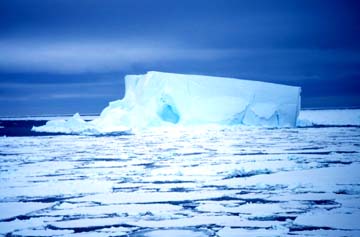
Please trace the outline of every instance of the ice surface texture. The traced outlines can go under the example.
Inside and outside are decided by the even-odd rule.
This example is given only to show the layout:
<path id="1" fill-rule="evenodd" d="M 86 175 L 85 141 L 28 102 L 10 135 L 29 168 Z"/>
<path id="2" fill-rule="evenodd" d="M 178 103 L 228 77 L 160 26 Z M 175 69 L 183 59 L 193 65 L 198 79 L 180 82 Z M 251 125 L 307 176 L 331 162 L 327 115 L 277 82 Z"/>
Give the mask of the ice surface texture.
<path id="1" fill-rule="evenodd" d="M 89 123 L 84 122 L 78 115 L 67 121 L 50 122 L 45 126 L 33 129 L 36 131 L 47 132 L 63 132 L 67 133 L 90 132 L 106 133 L 133 129 L 176 124 L 183 125 L 213 124 L 230 125 L 236 124 L 272 127 L 295 127 L 300 107 L 300 88 L 296 87 L 256 81 L 252 81 L 229 78 L 156 72 L 151 71 L 144 75 L 126 75 L 125 80 L 125 95 L 123 99 L 111 102 L 102 112 L 99 118 Z"/>

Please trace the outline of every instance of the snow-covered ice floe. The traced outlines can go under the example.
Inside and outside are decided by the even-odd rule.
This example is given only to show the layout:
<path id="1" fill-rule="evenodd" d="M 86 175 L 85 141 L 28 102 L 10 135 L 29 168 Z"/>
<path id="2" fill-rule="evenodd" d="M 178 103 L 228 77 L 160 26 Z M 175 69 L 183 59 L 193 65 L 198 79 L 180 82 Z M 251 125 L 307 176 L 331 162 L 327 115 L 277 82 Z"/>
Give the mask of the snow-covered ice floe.
<path id="1" fill-rule="evenodd" d="M 44 126 L 32 128 L 34 131 L 43 132 L 82 133 L 107 133 L 141 128 L 154 127 L 166 125 L 194 125 L 205 124 L 238 125 L 248 125 L 272 127 L 295 127 L 300 107 L 300 96 L 301 88 L 297 87 L 263 82 L 220 77 L 167 73 L 150 71 L 144 75 L 126 75 L 125 80 L 125 95 L 123 99 L 111 102 L 102 112 L 100 117 L 90 122 L 85 122 L 77 113 L 70 120 L 50 121 Z"/>

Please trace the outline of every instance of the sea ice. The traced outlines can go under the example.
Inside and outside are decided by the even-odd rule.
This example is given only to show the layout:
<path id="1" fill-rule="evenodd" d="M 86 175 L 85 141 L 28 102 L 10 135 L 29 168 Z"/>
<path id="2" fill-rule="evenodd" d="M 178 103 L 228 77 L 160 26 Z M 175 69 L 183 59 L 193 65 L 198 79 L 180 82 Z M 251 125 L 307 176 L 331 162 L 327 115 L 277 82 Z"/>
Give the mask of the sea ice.
<path id="1" fill-rule="evenodd" d="M 77 113 L 73 118 L 66 121 L 51 121 L 40 127 L 34 127 L 33 131 L 44 132 L 81 133 L 107 133 L 167 125 L 188 125 L 211 124 L 234 125 L 234 124 L 273 127 L 294 127 L 296 123 L 300 108 L 300 96 L 301 88 L 290 86 L 270 83 L 229 78 L 156 72 L 152 71 L 142 75 L 126 75 L 125 80 L 125 95 L 123 99 L 111 102 L 102 112 L 100 117 L 90 122 L 84 122 Z"/>
<path id="2" fill-rule="evenodd" d="M 347 230 L 354 229 L 359 229 L 359 222 L 360 214 L 357 208 L 347 213 L 342 213 L 337 210 L 323 211 L 317 211 L 311 212 L 301 215 L 297 217 L 294 223 L 297 225 L 306 226 L 316 226 L 327 227 L 337 229 Z"/>
<path id="3" fill-rule="evenodd" d="M 1 156 L 0 163 L 0 236 L 130 236 L 134 237 L 157 236 L 216 236 L 220 237 L 245 236 L 360 236 L 359 220 L 360 170 L 359 158 L 360 146 L 359 128 L 355 126 L 335 126 L 283 129 L 270 129 L 230 126 L 206 126 L 188 127 L 182 126 L 175 129 L 162 128 L 149 129 L 127 136 L 50 136 L 0 137 Z"/>
<path id="4" fill-rule="evenodd" d="M 29 202 L 25 203 L 13 202 L 1 202 L 0 205 L 0 221 L 10 219 L 20 215 L 30 213 L 33 211 L 44 208 L 47 208 L 51 206 L 50 204 L 42 203 Z"/>
<path id="5" fill-rule="evenodd" d="M 204 237 L 209 236 L 199 231 L 195 231 L 183 229 L 167 229 L 163 230 L 158 230 L 141 233 L 138 235 L 135 236 L 144 237 L 166 237 L 170 236 L 175 237 L 181 237 L 185 236 L 192 237 Z"/>

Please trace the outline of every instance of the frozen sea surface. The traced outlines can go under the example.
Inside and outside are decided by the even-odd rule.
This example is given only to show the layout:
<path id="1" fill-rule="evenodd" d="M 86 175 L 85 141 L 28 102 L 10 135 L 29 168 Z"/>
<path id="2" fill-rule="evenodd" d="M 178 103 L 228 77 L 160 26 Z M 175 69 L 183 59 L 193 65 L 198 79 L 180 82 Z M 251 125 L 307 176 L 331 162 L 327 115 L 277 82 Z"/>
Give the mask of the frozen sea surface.
<path id="1" fill-rule="evenodd" d="M 360 128 L 356 126 L 316 126 L 312 127 L 285 129 L 274 129 L 239 127 L 207 127 L 149 130 L 138 134 L 117 136 L 70 136 L 0 137 L 0 235 L 11 236 L 114 236 L 153 237 L 166 236 L 177 237 L 284 236 L 360 236 Z"/>

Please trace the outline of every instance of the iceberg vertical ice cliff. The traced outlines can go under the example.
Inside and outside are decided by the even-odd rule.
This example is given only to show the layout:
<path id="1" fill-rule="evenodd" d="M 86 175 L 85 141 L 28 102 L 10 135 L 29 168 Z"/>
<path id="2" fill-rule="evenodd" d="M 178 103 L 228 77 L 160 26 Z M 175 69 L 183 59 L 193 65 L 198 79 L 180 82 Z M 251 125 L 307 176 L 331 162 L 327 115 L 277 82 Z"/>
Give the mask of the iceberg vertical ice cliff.
<path id="1" fill-rule="evenodd" d="M 103 133 L 121 131 L 132 129 L 175 124 L 184 125 L 212 124 L 233 125 L 248 125 L 274 127 L 295 127 L 300 108 L 300 96 L 301 88 L 297 87 L 263 82 L 220 77 L 156 72 L 152 71 L 142 75 L 126 75 L 125 80 L 125 95 L 123 99 L 111 102 L 102 112 L 98 118 L 90 122 L 85 122 L 77 115 L 67 121 L 51 121 L 41 127 L 36 127 L 32 130 L 46 132 L 57 132 L 80 133 L 85 132 L 94 133 Z"/>

